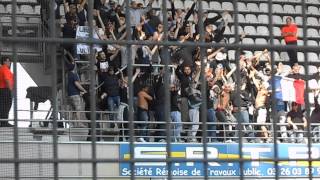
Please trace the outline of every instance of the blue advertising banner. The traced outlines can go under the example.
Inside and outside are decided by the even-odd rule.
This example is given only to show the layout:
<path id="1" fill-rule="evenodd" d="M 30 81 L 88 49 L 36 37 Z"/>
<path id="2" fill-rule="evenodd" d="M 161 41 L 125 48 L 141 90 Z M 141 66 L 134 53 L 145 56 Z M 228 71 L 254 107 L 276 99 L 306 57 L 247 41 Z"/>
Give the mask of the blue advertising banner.
<path id="1" fill-rule="evenodd" d="M 143 144 L 134 144 L 134 157 L 140 161 L 135 163 L 134 171 L 135 176 L 168 176 L 168 169 L 165 160 L 167 153 L 166 148 L 166 144 L 160 144 L 147 143 Z M 243 163 L 243 175 L 253 177 L 274 177 L 276 172 L 274 161 L 269 161 L 274 158 L 274 149 L 273 144 L 243 144 L 242 151 L 243 158 L 250 161 Z M 227 162 L 208 162 L 207 170 L 208 176 L 240 176 L 239 152 L 239 148 L 238 144 L 208 144 L 207 151 L 207 156 L 209 160 L 227 160 Z M 294 161 L 280 161 L 278 164 L 278 175 L 281 177 L 295 177 L 308 176 L 310 172 L 309 166 L 309 162 L 304 159 L 308 159 L 308 148 L 306 144 L 278 144 L 278 157 L 281 159 L 294 159 Z M 202 144 L 172 144 L 171 149 L 171 157 L 177 159 L 182 159 L 186 160 L 191 159 L 199 159 L 199 162 L 176 161 L 171 164 L 171 172 L 172 176 L 204 176 L 204 165 L 201 161 L 203 158 L 203 148 Z M 311 152 L 312 150 L 311 157 L 313 159 L 311 171 L 314 176 L 320 176 L 320 145 L 312 145 Z M 130 160 L 130 155 L 129 144 L 120 144 L 120 158 L 123 160 Z M 125 163 L 120 163 L 120 176 L 129 176 L 132 174 L 129 163 L 123 162 Z M 153 159 L 157 159 L 157 162 L 149 162 Z M 148 162 L 141 162 L 141 160 L 148 160 Z M 263 159 L 270 159 L 267 161 L 263 161 Z M 159 160 L 163 160 L 163 162 L 159 162 Z"/>

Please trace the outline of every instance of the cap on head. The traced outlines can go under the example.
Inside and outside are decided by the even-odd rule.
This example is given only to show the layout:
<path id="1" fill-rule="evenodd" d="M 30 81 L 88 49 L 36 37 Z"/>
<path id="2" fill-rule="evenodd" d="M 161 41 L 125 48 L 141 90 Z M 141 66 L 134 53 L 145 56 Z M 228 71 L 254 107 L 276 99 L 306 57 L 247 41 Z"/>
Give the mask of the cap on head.
<path id="1" fill-rule="evenodd" d="M 221 52 L 220 52 L 219 51 L 215 57 L 216 60 L 220 61 L 226 59 L 226 54 Z"/>

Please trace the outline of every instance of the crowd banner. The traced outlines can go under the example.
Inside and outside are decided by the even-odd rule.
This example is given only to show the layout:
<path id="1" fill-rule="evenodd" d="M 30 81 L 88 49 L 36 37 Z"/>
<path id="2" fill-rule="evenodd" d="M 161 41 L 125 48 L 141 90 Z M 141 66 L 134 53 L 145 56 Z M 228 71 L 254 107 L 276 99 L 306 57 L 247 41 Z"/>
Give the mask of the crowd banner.
<path id="1" fill-rule="evenodd" d="M 308 149 L 307 144 L 278 144 L 278 158 L 283 159 L 289 159 L 289 161 L 279 161 L 277 170 L 279 177 L 305 177 L 312 173 L 314 177 L 320 177 L 320 145 L 316 144 L 312 145 L 311 152 L 312 164 L 312 168 L 309 170 L 308 153 Z M 135 176 L 142 177 L 156 177 L 168 175 L 168 167 L 165 159 L 167 154 L 166 149 L 166 144 L 144 143 L 134 145 L 134 158 L 140 162 L 135 162 L 134 171 Z M 216 177 L 223 176 L 236 177 L 240 176 L 239 151 L 239 144 L 224 144 L 216 143 L 214 144 L 208 144 L 207 151 L 207 156 L 209 160 L 208 165 L 206 170 L 209 177 Z M 253 177 L 274 177 L 276 172 L 274 158 L 274 149 L 273 144 L 244 144 L 242 150 L 243 158 L 246 160 L 243 165 L 242 172 L 244 176 Z M 178 161 L 171 163 L 171 174 L 175 177 L 192 176 L 199 177 L 204 176 L 204 165 L 202 161 L 203 157 L 203 148 L 202 144 L 172 144 L 171 149 L 171 157 Z M 123 160 L 130 160 L 130 147 L 128 143 L 120 145 L 120 158 Z M 120 162 L 120 176 L 131 176 L 131 171 L 129 162 Z M 187 159 L 194 160 L 188 163 Z M 157 162 L 151 162 L 156 158 Z M 147 163 L 142 161 L 147 159 Z M 290 161 L 291 158 L 295 160 Z M 224 159 L 228 161 L 223 162 Z M 194 161 L 198 159 L 200 161 Z"/>
<path id="2" fill-rule="evenodd" d="M 89 30 L 89 26 L 78 26 L 76 32 L 76 39 L 80 39 L 84 40 L 89 38 L 90 36 Z M 90 54 L 90 47 L 89 45 L 80 43 L 81 44 L 77 44 L 77 54 Z M 99 37 L 96 31 L 93 28 L 93 38 L 95 39 L 99 39 Z M 95 49 L 97 51 L 101 51 L 102 49 L 101 47 L 97 45 L 93 45 L 93 49 Z"/>

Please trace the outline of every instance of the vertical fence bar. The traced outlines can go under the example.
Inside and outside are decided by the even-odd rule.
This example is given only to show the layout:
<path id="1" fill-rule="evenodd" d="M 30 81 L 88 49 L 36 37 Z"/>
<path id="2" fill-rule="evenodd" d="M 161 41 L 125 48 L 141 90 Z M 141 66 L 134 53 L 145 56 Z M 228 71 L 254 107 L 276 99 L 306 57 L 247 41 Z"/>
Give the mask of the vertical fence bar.
<path id="1" fill-rule="evenodd" d="M 90 66 L 90 83 L 89 87 L 90 99 L 90 107 L 91 131 L 91 148 L 92 175 L 92 179 L 95 180 L 97 179 L 97 162 L 96 141 L 97 141 L 96 134 L 96 108 L 95 103 L 96 105 L 96 98 L 95 100 L 96 95 L 96 91 L 95 89 L 96 83 L 94 67 L 95 65 L 95 53 L 93 48 L 93 44 L 90 44 L 90 52 L 89 56 Z M 89 34 L 89 38 L 93 40 L 94 39 L 93 32 L 94 34 L 93 19 L 93 2 L 94 1 L 90 0 L 86 2 L 88 2 L 88 16 Z"/>
<path id="2" fill-rule="evenodd" d="M 238 161 L 240 169 L 239 173 L 240 179 L 241 180 L 245 179 L 244 178 L 243 169 L 244 165 L 242 149 L 243 149 L 242 128 L 242 121 L 241 123 L 238 119 L 236 126 L 238 126 L 239 138 L 238 144 L 239 152 L 239 157 Z M 239 31 L 238 27 L 240 26 L 239 21 L 239 16 L 238 18 L 239 13 L 238 8 L 238 0 L 233 0 L 234 13 L 233 11 L 234 18 L 235 42 L 237 44 L 241 43 L 240 42 Z M 240 89 L 239 82 L 241 82 L 240 75 L 240 67 L 239 60 L 237 60 L 238 59 L 240 59 L 240 54 L 239 49 L 237 49 L 235 58 L 237 58 L 236 60 L 236 79 L 237 84 L 236 89 L 237 94 L 241 93 L 240 92 Z M 236 99 L 237 102 L 240 102 L 240 96 L 237 96 Z"/>
<path id="3" fill-rule="evenodd" d="M 56 49 L 57 44 L 55 43 L 51 43 L 49 44 L 50 50 L 50 55 L 52 66 L 51 70 L 52 76 L 51 82 L 52 88 L 52 108 L 53 138 L 53 142 L 52 140 L 53 146 L 53 157 L 54 161 L 53 165 L 54 171 L 54 179 L 57 180 L 59 179 L 59 175 L 58 168 L 59 170 L 58 157 L 58 142 L 57 121 L 57 117 L 58 119 L 57 110 L 57 68 L 56 53 L 57 47 Z M 49 12 L 49 28 L 50 38 L 56 39 L 56 32 L 55 11 L 54 9 L 55 1 L 50 1 Z"/>
<path id="4" fill-rule="evenodd" d="M 13 95 L 13 102 L 14 122 L 14 127 L 13 131 L 14 135 L 14 156 L 15 164 L 14 162 L 15 172 L 14 170 L 15 175 L 15 179 L 18 180 L 20 179 L 20 163 L 18 162 L 19 158 L 19 141 L 18 122 L 17 103 L 17 54 L 16 43 L 13 43 L 13 54 L 12 58 L 13 62 L 14 85 L 13 92 L 11 92 Z M 13 37 L 17 37 L 17 23 L 16 18 L 17 18 L 16 14 L 17 8 L 17 0 L 13 0 L 12 3 L 12 33 Z"/>
<path id="5" fill-rule="evenodd" d="M 170 103 L 170 84 L 169 86 L 170 80 L 170 72 L 169 65 L 170 59 L 168 46 L 166 44 L 163 48 L 164 53 L 164 65 L 165 63 L 164 70 L 164 100 L 165 98 L 164 105 L 164 116 L 165 122 L 160 122 L 162 123 L 166 123 L 166 150 L 167 154 L 166 158 L 166 162 L 168 173 L 168 180 L 172 180 L 172 163 L 174 162 L 167 160 L 171 158 L 171 154 L 172 150 L 171 141 L 172 134 L 171 133 L 171 123 L 170 112 L 171 108 Z M 164 29 L 163 34 L 163 38 L 164 36 L 163 42 L 168 42 L 168 23 L 167 4 L 167 0 L 162 0 L 162 5 L 163 25 Z M 163 127 L 165 126 L 160 125 Z M 162 90 L 161 88 L 160 91 Z"/>
<path id="6" fill-rule="evenodd" d="M 130 168 L 131 172 L 130 179 L 133 180 L 135 179 L 134 168 L 135 170 L 135 164 L 133 160 L 135 159 L 134 154 L 134 107 L 133 109 L 134 103 L 134 95 L 132 78 L 133 72 L 132 51 L 131 47 L 133 47 L 129 44 L 126 44 L 127 59 L 128 65 L 127 67 L 128 83 L 129 90 L 128 95 L 129 95 L 128 102 L 128 111 L 129 131 L 129 138 L 130 164 Z M 133 30 L 131 26 L 130 0 L 125 0 L 124 5 L 125 3 L 125 13 L 126 33 L 126 41 L 130 41 L 132 36 L 131 30 L 132 32 Z"/>
<path id="7" fill-rule="evenodd" d="M 275 166 L 274 164 L 275 170 L 275 179 L 278 179 L 279 177 L 279 171 L 278 160 L 279 158 L 278 153 L 277 134 L 277 121 L 276 121 L 278 117 L 275 113 L 277 113 L 275 102 L 275 81 L 274 77 L 275 73 L 274 74 L 275 67 L 274 69 L 275 63 L 274 56 L 274 52 L 272 49 L 271 54 L 271 82 L 272 86 L 271 101 L 272 104 L 271 109 L 271 116 L 273 120 L 272 122 L 273 132 L 273 149 L 274 153 L 273 155 L 275 162 Z M 273 12 L 272 1 L 270 0 L 268 2 L 268 17 L 269 22 L 270 22 L 268 26 L 270 39 L 270 44 L 273 45 L 274 45 L 273 22 Z"/>
<path id="8" fill-rule="evenodd" d="M 307 122 L 307 137 L 308 141 L 307 145 L 308 149 L 308 166 L 309 172 L 308 176 L 309 180 L 312 180 L 313 178 L 312 167 L 312 156 L 311 158 L 312 152 L 311 153 L 312 144 L 312 140 L 311 135 L 312 137 L 311 130 L 310 111 L 309 93 L 309 82 L 308 84 L 309 71 L 308 67 L 309 63 L 308 51 L 305 49 L 303 49 L 304 56 L 305 62 L 304 60 L 305 78 L 305 93 L 304 95 L 306 104 L 305 105 L 306 114 Z M 306 24 L 307 16 L 306 11 L 307 7 L 306 2 L 305 0 L 302 0 L 301 4 L 302 12 L 302 17 L 303 33 L 303 46 L 308 46 L 307 42 L 308 38 L 307 23 Z"/>
<path id="9" fill-rule="evenodd" d="M 201 105 L 201 109 L 200 118 L 202 122 L 202 135 L 203 155 L 203 159 L 202 161 L 203 165 L 204 179 L 206 180 L 209 178 L 208 175 L 208 151 L 207 153 L 208 146 L 208 142 L 207 121 L 207 116 L 208 110 L 207 105 L 208 107 L 207 101 L 203 98 L 207 98 L 207 86 L 208 86 L 205 75 L 205 68 L 206 66 L 204 60 L 205 52 L 206 52 L 204 47 L 200 47 L 200 52 L 201 70 L 200 74 L 201 88 L 201 93 L 203 100 Z M 198 1 L 198 28 L 200 35 L 200 41 L 201 43 L 205 42 L 205 37 L 203 17 L 204 15 L 203 4 L 202 0 Z"/>

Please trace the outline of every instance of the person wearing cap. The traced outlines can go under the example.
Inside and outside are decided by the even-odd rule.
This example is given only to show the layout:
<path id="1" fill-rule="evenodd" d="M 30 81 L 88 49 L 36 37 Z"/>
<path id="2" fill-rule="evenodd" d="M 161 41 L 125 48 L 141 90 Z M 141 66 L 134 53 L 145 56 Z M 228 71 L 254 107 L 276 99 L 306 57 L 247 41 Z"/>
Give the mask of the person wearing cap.
<path id="1" fill-rule="evenodd" d="M 304 130 L 307 126 L 307 119 L 304 117 L 303 112 L 300 105 L 294 102 L 292 102 L 292 109 L 287 115 L 287 121 L 289 128 L 289 132 L 288 132 L 290 137 L 289 142 L 292 143 L 302 143 L 304 142 L 303 133 L 304 135 Z"/>
<path id="2" fill-rule="evenodd" d="M 12 93 L 14 85 L 14 79 L 13 74 L 10 70 L 11 65 L 11 61 L 9 57 L 3 57 L 1 58 L 0 75 L 0 127 L 12 127 L 12 125 L 8 123 L 9 113 L 10 110 L 12 105 Z"/>
<path id="3" fill-rule="evenodd" d="M 83 86 L 81 85 L 80 80 L 78 75 L 75 71 L 75 63 L 73 62 L 67 66 L 68 70 L 68 79 L 67 90 L 69 102 L 70 108 L 71 106 L 71 111 L 74 111 L 71 120 L 81 120 L 81 113 L 84 109 L 81 99 L 81 94 L 85 94 L 87 92 Z M 79 122 L 72 122 L 71 125 L 73 127 L 78 127 L 83 128 L 87 127 L 87 123 Z"/>
<path id="4" fill-rule="evenodd" d="M 286 23 L 281 29 L 281 34 L 284 39 L 286 44 L 289 45 L 297 45 L 298 37 L 297 33 L 298 29 L 297 26 L 293 21 L 292 17 L 287 17 L 286 19 Z M 287 52 L 290 59 L 290 65 L 292 66 L 296 63 L 298 62 L 297 55 L 297 51 L 294 49 L 288 49 Z"/>

